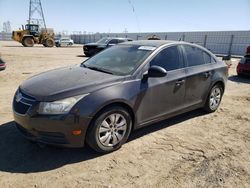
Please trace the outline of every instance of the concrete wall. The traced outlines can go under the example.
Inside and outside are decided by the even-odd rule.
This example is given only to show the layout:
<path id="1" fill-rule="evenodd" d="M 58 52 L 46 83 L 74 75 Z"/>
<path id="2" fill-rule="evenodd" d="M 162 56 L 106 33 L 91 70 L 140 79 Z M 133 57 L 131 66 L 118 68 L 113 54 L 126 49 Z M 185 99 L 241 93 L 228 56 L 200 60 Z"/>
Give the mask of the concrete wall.
<path id="1" fill-rule="evenodd" d="M 222 54 L 226 55 L 230 54 L 235 55 L 244 55 L 246 50 L 246 46 L 250 46 L 250 31 L 217 31 L 215 32 L 177 32 L 155 33 L 113 33 L 105 34 L 107 33 L 88 35 L 71 35 L 71 38 L 76 42 L 74 43 L 83 44 L 91 42 L 95 42 L 103 37 L 124 37 L 131 38 L 135 40 L 141 40 L 153 35 L 154 34 L 158 36 L 162 39 L 171 40 L 181 40 L 189 42 L 196 43 L 205 47 L 213 52 L 217 54 Z"/>

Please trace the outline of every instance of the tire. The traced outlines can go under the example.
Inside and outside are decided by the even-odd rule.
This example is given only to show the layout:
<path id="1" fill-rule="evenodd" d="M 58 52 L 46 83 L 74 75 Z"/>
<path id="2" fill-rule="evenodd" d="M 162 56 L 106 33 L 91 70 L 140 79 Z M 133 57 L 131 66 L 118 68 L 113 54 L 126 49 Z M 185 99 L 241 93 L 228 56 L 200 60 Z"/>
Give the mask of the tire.
<path id="1" fill-rule="evenodd" d="M 222 88 L 221 84 L 215 84 L 210 91 L 205 104 L 204 109 L 206 112 L 210 113 L 215 112 L 218 108 L 221 102 L 223 94 L 224 90 L 223 92 L 223 86 Z"/>
<path id="2" fill-rule="evenodd" d="M 48 46 L 44 43 L 43 46 L 46 47 Z"/>
<path id="3" fill-rule="evenodd" d="M 87 144 L 94 150 L 100 153 L 107 153 L 112 152 L 120 148 L 127 140 L 130 134 L 132 125 L 132 121 L 131 116 L 126 109 L 123 108 L 118 106 L 114 106 L 101 111 L 97 116 L 92 122 L 87 132 L 86 139 Z"/>
<path id="4" fill-rule="evenodd" d="M 22 43 L 24 47 L 33 47 L 34 46 L 34 42 L 33 38 L 29 37 L 27 37 L 23 39 Z"/>
<path id="5" fill-rule="evenodd" d="M 242 78 L 243 77 L 245 76 L 240 73 L 237 73 L 237 76 Z"/>
<path id="6" fill-rule="evenodd" d="M 45 40 L 45 46 L 48 47 L 53 47 L 55 44 L 54 40 L 51 38 L 49 38 Z"/>

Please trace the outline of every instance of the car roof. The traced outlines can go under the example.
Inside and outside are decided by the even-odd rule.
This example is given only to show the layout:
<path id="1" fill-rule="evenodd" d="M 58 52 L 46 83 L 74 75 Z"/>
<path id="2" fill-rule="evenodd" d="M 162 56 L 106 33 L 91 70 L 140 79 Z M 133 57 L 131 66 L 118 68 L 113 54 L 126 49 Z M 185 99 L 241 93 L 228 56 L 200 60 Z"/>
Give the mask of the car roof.
<path id="1" fill-rule="evenodd" d="M 130 41 L 124 42 L 118 45 L 126 44 L 129 45 L 147 46 L 152 46 L 158 48 L 164 45 L 171 44 L 179 45 L 182 44 L 189 45 L 197 47 L 206 51 L 210 54 L 213 54 L 210 51 L 202 46 L 198 45 L 194 43 L 191 43 L 183 41 L 164 40 L 139 40 L 135 41 Z"/>
<path id="2" fill-rule="evenodd" d="M 164 40 L 136 40 L 138 41 L 125 42 L 121 44 L 129 44 L 141 46 L 150 46 L 159 47 L 166 44 L 181 44 L 185 43 L 186 44 L 190 44 L 182 41 L 178 41 Z"/>
<path id="3" fill-rule="evenodd" d="M 133 40 L 131 38 L 127 38 L 117 37 L 103 37 L 106 38 L 110 40 L 111 39 L 115 39 L 128 40 Z"/>

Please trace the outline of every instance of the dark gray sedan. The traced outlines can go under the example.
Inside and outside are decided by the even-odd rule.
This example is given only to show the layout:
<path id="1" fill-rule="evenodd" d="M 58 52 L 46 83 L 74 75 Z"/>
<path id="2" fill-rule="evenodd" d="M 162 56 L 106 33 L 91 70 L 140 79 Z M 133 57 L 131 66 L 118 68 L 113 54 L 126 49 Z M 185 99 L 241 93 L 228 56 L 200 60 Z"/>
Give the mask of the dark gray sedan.
<path id="1" fill-rule="evenodd" d="M 14 97 L 13 104 L 14 119 L 17 127 L 25 137 L 31 140 L 47 144 L 71 147 L 83 147 L 85 142 L 96 151 L 105 153 L 113 151 L 121 147 L 126 141 L 133 130 L 194 109 L 203 108 L 208 112 L 214 112 L 219 106 L 223 95 L 228 74 L 227 65 L 223 62 L 218 60 L 211 52 L 200 46 L 184 42 L 147 40 L 148 41 L 136 41 L 123 43 L 107 49 L 89 59 L 80 65 L 58 69 L 40 74 L 25 81 L 18 89 Z"/>
<path id="2" fill-rule="evenodd" d="M 105 49 L 118 44 L 121 43 L 131 41 L 133 40 L 128 38 L 123 38 L 105 37 L 94 43 L 92 43 L 84 44 L 83 49 L 83 53 L 84 51 L 85 56 L 90 57 L 96 54 Z"/>

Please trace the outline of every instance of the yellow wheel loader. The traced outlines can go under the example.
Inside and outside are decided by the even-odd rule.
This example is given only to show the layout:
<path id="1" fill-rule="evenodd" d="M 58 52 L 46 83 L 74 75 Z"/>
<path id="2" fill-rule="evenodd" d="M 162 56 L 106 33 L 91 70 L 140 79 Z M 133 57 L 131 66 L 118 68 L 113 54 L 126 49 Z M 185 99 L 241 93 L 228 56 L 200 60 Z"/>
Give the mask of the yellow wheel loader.
<path id="1" fill-rule="evenodd" d="M 35 43 L 36 44 L 43 44 L 43 46 L 48 47 L 53 47 L 55 44 L 54 37 L 54 33 L 52 29 L 43 29 L 39 30 L 39 25 L 35 24 L 26 24 L 24 29 L 24 27 L 23 26 L 22 30 L 13 31 L 12 34 L 12 39 L 21 43 L 25 47 L 33 47 Z"/>

